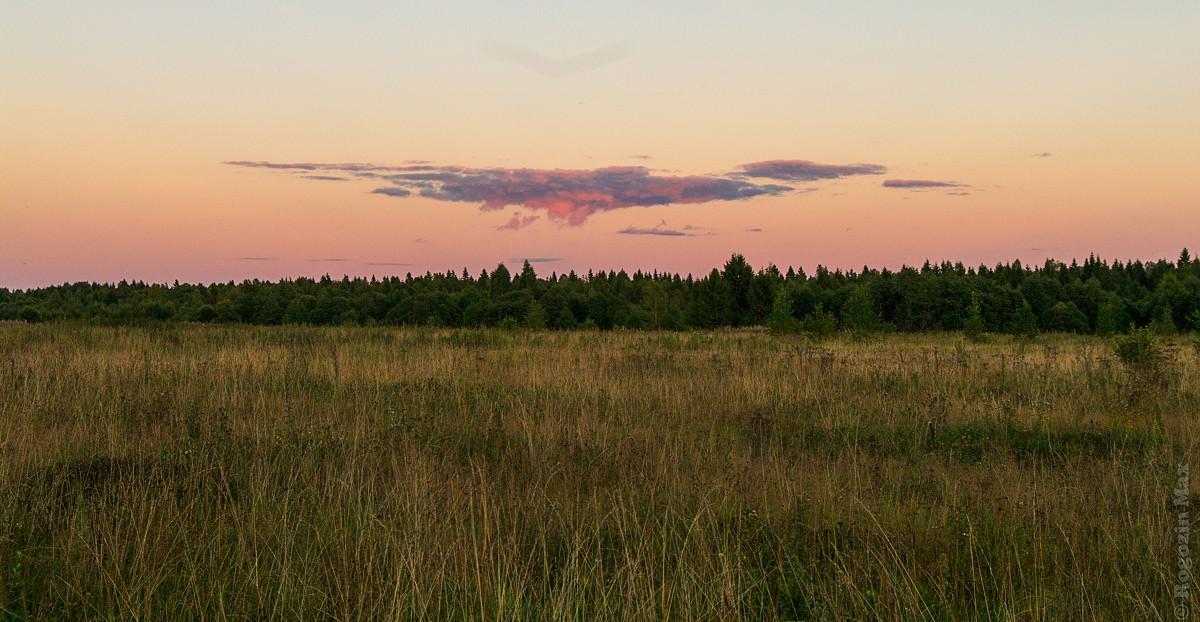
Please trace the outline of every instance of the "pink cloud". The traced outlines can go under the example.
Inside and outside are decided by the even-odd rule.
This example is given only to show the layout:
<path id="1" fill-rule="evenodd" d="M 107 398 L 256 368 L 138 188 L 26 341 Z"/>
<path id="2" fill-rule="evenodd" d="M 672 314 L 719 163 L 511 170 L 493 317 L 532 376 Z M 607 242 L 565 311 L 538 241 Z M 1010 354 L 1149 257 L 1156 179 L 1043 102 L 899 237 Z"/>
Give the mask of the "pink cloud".
<path id="1" fill-rule="evenodd" d="M 499 230 L 519 230 L 528 226 L 540 218 L 538 214 L 521 216 L 520 212 L 514 212 L 511 219 L 505 224 L 495 227 Z"/>

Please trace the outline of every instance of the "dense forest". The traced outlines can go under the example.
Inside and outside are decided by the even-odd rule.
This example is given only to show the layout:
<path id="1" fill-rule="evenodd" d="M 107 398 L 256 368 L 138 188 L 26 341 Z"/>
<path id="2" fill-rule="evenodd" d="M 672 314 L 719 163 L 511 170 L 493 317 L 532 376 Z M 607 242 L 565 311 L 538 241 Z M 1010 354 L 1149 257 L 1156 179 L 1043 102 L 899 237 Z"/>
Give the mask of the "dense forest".
<path id="1" fill-rule="evenodd" d="M 1200 329 L 1200 264 L 1185 249 L 1177 261 L 1109 263 L 1093 256 L 1081 264 L 1047 260 L 1044 265 L 1029 268 L 1016 261 L 991 267 L 945 263 L 898 270 L 831 271 L 819 266 L 811 276 L 802 269 L 768 267 L 755 271 L 740 254 L 701 278 L 676 274 L 609 272 L 539 276 L 527 261 L 516 276 L 503 264 L 472 277 L 467 271 L 368 279 L 301 278 L 271 282 L 252 280 L 207 285 L 130 283 L 106 284 L 75 283 L 29 290 L 0 290 L 0 320 L 114 323 L 169 321 L 265 324 L 353 324 L 422 325 L 446 327 L 615 328 L 684 330 L 765 325 L 777 331 L 921 331 L 958 330 L 1029 335 L 1039 332 L 1113 333 L 1148 324 L 1163 332 Z"/>

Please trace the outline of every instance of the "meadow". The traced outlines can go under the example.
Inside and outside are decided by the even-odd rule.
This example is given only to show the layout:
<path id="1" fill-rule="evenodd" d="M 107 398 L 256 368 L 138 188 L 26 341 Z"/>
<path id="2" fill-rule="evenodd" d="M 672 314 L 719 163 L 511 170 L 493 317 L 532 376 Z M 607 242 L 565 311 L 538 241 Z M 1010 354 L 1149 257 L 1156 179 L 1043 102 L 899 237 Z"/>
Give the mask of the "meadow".
<path id="1" fill-rule="evenodd" d="M 752 330 L 703 332 L 477 330 L 163 324 L 128 328 L 54 323 L 0 325 L 0 619 L 81 620 L 978 620 L 1174 620 L 1177 464 L 1199 468 L 1200 354 L 1180 338 L 1154 372 L 1127 368 L 1099 336 L 1053 335 L 1026 342 L 999 335 L 974 344 L 956 333 L 841 336 L 819 341 Z"/>

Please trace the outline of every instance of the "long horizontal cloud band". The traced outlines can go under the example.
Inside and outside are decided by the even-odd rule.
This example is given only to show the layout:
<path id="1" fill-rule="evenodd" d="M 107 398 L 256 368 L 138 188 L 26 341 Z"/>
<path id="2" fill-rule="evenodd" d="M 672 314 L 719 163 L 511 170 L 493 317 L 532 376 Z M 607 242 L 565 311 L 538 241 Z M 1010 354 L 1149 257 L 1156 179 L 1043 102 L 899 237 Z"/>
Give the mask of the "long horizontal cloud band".
<path id="1" fill-rule="evenodd" d="M 479 203 L 482 210 L 497 210 L 511 205 L 546 211 L 552 219 L 578 226 L 595 212 L 632 207 L 736 200 L 778 195 L 794 190 L 790 185 L 750 182 L 746 177 L 761 177 L 787 182 L 806 181 L 885 172 L 886 168 L 876 165 L 829 165 L 800 160 L 777 160 L 743 165 L 738 172 L 723 175 L 693 176 L 671 176 L 654 174 L 645 167 L 633 166 L 575 170 L 539 169 L 470 168 L 457 166 L 439 166 L 418 160 L 399 166 L 352 163 L 282 163 L 239 161 L 224 162 L 229 165 L 290 171 L 299 173 L 338 172 L 357 177 L 389 181 L 392 185 L 374 189 L 374 193 L 398 197 L 417 195 L 442 201 Z M 501 228 L 519 228 L 528 223 L 519 219 Z M 308 175 L 312 179 L 329 177 Z"/>
<path id="2" fill-rule="evenodd" d="M 957 187 L 970 187 L 965 184 L 953 182 L 926 180 L 910 180 L 892 179 L 883 181 L 882 186 L 890 188 L 934 188 Z"/>
<path id="3" fill-rule="evenodd" d="M 762 177 L 785 181 L 813 181 L 855 175 L 865 175 L 884 174 L 887 170 L 885 166 L 870 164 L 832 165 L 802 160 L 773 160 L 747 164 L 742 166 L 745 176 L 756 177 Z"/>

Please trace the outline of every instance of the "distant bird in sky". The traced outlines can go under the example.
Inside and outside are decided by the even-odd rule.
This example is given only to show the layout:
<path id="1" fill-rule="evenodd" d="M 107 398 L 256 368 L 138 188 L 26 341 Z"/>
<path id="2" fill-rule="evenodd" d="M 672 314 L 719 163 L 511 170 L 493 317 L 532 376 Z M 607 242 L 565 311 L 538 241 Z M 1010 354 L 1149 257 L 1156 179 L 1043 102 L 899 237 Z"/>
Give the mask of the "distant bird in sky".
<path id="1" fill-rule="evenodd" d="M 600 48 L 563 58 L 552 58 L 523 47 L 490 41 L 484 45 L 484 54 L 491 59 L 516 64 L 548 77 L 561 78 L 592 70 L 618 62 L 630 55 L 630 44 L 626 41 L 617 42 Z"/>

